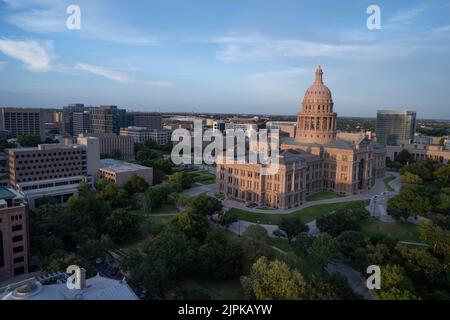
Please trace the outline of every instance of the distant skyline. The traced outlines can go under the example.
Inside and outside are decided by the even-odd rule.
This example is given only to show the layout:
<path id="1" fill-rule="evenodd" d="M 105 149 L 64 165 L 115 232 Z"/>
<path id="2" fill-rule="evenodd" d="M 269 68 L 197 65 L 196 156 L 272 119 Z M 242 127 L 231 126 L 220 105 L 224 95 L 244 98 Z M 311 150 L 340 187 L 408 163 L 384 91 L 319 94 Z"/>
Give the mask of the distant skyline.
<path id="1" fill-rule="evenodd" d="M 335 110 L 339 116 L 374 117 L 379 109 L 416 110 L 420 119 L 450 119 L 450 2 L 417 0 L 354 1 L 198 0 L 121 1 L 103 0 L 0 0 L 0 107 L 61 107 L 70 103 L 83 103 L 87 105 L 113 104 L 131 110 L 142 111 L 295 115 L 299 110 L 304 93 L 313 81 L 315 67 L 320 63 L 324 71 L 324 81 L 334 94 Z M 373 3 L 381 7 L 382 30 L 369 31 L 366 27 L 367 7 Z M 66 25 L 66 9 L 71 3 L 81 7 L 81 30 L 67 30 Z"/>

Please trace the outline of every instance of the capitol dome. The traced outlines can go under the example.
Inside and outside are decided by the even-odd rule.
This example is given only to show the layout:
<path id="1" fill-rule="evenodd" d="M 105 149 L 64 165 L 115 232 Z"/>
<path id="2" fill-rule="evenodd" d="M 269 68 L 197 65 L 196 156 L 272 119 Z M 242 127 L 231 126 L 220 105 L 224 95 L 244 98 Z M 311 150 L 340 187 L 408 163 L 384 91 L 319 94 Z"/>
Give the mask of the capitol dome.
<path id="1" fill-rule="evenodd" d="M 316 77 L 315 81 L 308 89 L 305 94 L 304 99 L 304 103 L 324 102 L 328 103 L 332 103 L 332 95 L 330 90 L 323 82 L 323 71 L 319 65 L 316 71 Z"/>

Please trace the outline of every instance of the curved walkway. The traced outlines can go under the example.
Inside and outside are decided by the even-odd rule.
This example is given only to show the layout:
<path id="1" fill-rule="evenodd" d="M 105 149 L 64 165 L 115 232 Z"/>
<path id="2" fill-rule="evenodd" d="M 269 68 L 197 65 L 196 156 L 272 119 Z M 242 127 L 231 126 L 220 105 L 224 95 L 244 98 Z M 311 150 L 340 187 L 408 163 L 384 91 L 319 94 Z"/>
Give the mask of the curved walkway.
<path id="1" fill-rule="evenodd" d="M 323 204 L 343 203 L 347 202 L 372 199 L 375 195 L 379 195 L 386 191 L 387 191 L 383 181 L 384 178 L 394 174 L 395 173 L 388 172 L 385 177 L 378 179 L 375 184 L 370 190 L 366 190 L 359 194 L 354 195 L 345 197 L 336 198 L 328 199 L 306 202 L 303 205 L 289 209 L 268 209 L 266 210 L 262 209 L 250 208 L 246 207 L 244 203 L 236 201 L 229 199 L 223 201 L 224 208 L 236 208 L 244 210 L 250 212 L 255 212 L 269 214 L 287 214 L 291 213 L 313 206 Z M 397 179 L 390 182 L 392 183 L 396 181 Z"/>

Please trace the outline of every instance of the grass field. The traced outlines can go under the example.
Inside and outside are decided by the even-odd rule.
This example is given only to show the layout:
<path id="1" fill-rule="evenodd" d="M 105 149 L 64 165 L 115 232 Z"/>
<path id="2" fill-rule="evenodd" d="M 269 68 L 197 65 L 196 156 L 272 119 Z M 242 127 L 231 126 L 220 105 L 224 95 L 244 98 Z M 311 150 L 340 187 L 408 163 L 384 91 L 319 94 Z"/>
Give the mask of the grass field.
<path id="1" fill-rule="evenodd" d="M 241 285 L 239 278 L 223 280 L 218 280 L 195 278 L 190 279 L 184 279 L 179 282 L 180 287 L 184 288 L 193 289 L 199 289 L 207 293 L 214 300 L 242 300 L 244 297 Z"/>
<path id="2" fill-rule="evenodd" d="M 421 241 L 418 231 L 418 226 L 412 223 L 402 222 L 386 223 L 374 218 L 370 218 L 362 224 L 362 230 L 366 235 L 371 236 L 378 234 L 384 234 L 389 236 L 394 239 L 401 241 L 416 242 L 420 243 Z"/>
<path id="3" fill-rule="evenodd" d="M 322 192 L 316 194 L 310 195 L 306 197 L 306 201 L 316 201 L 320 200 L 331 199 L 341 197 L 341 196 L 335 193 L 329 192 Z"/>
<path id="4" fill-rule="evenodd" d="M 341 208 L 347 208 L 351 206 L 359 206 L 363 207 L 367 205 L 367 201 L 352 201 L 352 202 L 324 204 L 313 206 L 303 209 L 294 212 L 289 214 L 269 214 L 257 212 L 253 212 L 247 211 L 241 209 L 233 208 L 227 212 L 233 216 L 249 222 L 265 224 L 272 225 L 277 225 L 281 217 L 290 216 L 297 216 L 301 219 L 303 223 L 308 223 L 322 216 Z"/>
<path id="5" fill-rule="evenodd" d="M 384 179 L 383 180 L 384 183 L 386 188 L 389 192 L 392 192 L 396 190 L 394 189 L 388 184 L 392 181 L 396 179 L 395 176 L 390 176 Z"/>

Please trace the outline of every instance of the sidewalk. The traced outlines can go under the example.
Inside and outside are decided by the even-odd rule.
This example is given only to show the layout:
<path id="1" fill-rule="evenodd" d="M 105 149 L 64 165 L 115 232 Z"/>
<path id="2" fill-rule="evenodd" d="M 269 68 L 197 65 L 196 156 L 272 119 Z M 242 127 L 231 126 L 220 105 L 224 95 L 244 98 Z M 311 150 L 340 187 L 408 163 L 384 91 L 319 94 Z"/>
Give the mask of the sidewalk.
<path id="1" fill-rule="evenodd" d="M 350 196 L 337 198 L 306 202 L 302 205 L 294 208 L 284 210 L 282 209 L 270 209 L 266 210 L 246 207 L 244 203 L 236 201 L 229 199 L 225 199 L 223 202 L 224 208 L 228 209 L 231 208 L 236 208 L 244 210 L 249 212 L 253 212 L 269 214 L 287 214 L 307 208 L 313 206 L 324 204 L 341 203 L 362 200 L 366 200 L 371 199 L 373 196 L 382 194 L 386 189 L 383 180 L 385 178 L 378 179 L 372 189 L 363 191 L 362 193 Z M 386 177 L 391 175 L 390 171 L 386 176 Z"/>

